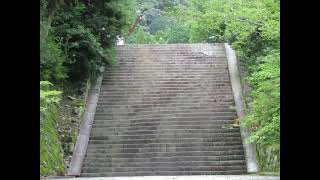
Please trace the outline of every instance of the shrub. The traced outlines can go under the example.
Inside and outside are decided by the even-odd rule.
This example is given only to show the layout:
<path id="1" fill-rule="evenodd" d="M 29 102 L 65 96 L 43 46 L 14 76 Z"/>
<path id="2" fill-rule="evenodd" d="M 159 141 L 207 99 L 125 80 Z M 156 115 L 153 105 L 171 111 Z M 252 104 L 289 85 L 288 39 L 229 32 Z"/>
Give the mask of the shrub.
<path id="1" fill-rule="evenodd" d="M 58 133 L 56 130 L 56 122 L 59 117 L 57 109 L 57 106 L 60 100 L 59 96 L 61 93 L 60 91 L 50 90 L 50 86 L 53 85 L 48 81 L 40 81 L 40 175 L 44 176 L 45 175 L 62 175 L 65 169 L 64 159 L 62 150 L 61 145 L 59 141 Z"/>
<path id="2" fill-rule="evenodd" d="M 66 70 L 64 66 L 65 57 L 63 55 L 60 46 L 56 43 L 51 35 L 50 35 L 44 40 L 45 39 L 40 39 L 40 79 L 43 80 L 47 80 L 55 83 L 59 83 L 63 82 L 66 77 Z"/>
<path id="3" fill-rule="evenodd" d="M 280 143 L 280 65 L 279 52 L 273 51 L 266 56 L 260 58 L 262 63 L 258 68 L 248 79 L 252 89 L 249 95 L 252 100 L 248 105 L 247 115 L 246 116 L 243 124 L 251 130 L 251 136 L 247 140 L 248 143 L 255 143 L 257 148 L 257 153 L 260 165 L 263 170 L 274 171 L 279 171 L 280 146 L 279 141 Z"/>

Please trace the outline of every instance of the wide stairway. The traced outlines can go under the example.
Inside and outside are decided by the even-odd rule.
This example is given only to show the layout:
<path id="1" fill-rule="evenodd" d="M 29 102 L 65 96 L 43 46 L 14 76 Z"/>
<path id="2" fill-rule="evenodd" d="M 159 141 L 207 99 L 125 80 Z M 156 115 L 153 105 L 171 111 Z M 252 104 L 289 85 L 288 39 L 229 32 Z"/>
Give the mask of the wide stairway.
<path id="1" fill-rule="evenodd" d="M 228 66 L 224 44 L 168 44 L 166 45 L 129 45 L 117 46 L 118 56 L 118 62 L 109 70 L 105 72 L 90 136 L 86 157 L 83 163 L 81 176 L 138 176 L 161 175 L 223 175 L 246 174 L 246 164 L 243 145 L 239 128 L 230 128 L 237 116 L 234 106 L 233 94 L 229 77 Z"/>

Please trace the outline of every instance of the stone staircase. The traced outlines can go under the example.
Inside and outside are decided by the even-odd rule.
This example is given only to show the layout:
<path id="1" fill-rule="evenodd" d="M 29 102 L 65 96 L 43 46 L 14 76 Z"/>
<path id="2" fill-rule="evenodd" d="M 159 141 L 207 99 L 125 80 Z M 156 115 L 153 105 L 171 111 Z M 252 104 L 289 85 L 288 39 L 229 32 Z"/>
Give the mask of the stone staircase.
<path id="1" fill-rule="evenodd" d="M 166 45 L 129 45 L 117 46 L 118 56 L 118 63 L 110 70 L 106 71 L 104 75 L 86 154 L 82 167 L 81 176 L 120 176 L 177 175 L 224 175 L 245 174 L 247 170 L 244 150 L 239 128 L 228 128 L 238 116 L 234 108 L 234 99 L 229 76 L 227 59 L 224 44 L 168 44 Z"/>

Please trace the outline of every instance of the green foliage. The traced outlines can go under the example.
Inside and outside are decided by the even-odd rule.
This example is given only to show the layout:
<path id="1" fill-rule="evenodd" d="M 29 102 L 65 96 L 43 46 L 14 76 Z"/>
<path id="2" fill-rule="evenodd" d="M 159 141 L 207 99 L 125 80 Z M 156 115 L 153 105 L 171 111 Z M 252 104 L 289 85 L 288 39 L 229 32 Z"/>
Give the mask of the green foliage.
<path id="1" fill-rule="evenodd" d="M 247 126 L 251 131 L 251 136 L 247 140 L 248 143 L 255 143 L 257 146 L 257 153 L 260 165 L 263 170 L 274 171 L 279 171 L 280 149 L 280 75 L 280 66 L 279 51 L 272 51 L 267 56 L 261 57 L 261 64 L 256 72 L 252 73 L 248 80 L 252 88 L 252 90 L 249 95 L 252 100 L 248 106 L 247 116 L 245 117 L 243 125 Z"/>
<path id="2" fill-rule="evenodd" d="M 187 28 L 182 25 L 178 24 L 179 25 L 171 25 L 166 28 L 166 29 L 159 31 L 158 31 L 153 35 L 149 33 L 150 32 L 144 30 L 142 26 L 137 27 L 135 30 L 128 39 L 126 43 L 133 44 L 149 44 L 153 43 L 158 44 L 163 44 L 168 43 L 166 44 L 175 43 L 188 43 L 189 39 L 189 33 L 187 29 Z"/>
<path id="3" fill-rule="evenodd" d="M 130 24 L 127 18 L 130 13 L 120 6 L 120 4 L 128 4 L 129 1 L 121 0 L 123 1 L 111 1 L 105 2 L 101 1 L 97 1 L 92 5 L 88 5 L 79 2 L 71 6 L 61 8 L 58 14 L 55 18 L 52 24 L 52 29 L 54 34 L 60 41 L 62 45 L 62 48 L 66 56 L 65 65 L 69 71 L 68 72 L 69 80 L 73 83 L 79 82 L 91 77 L 96 77 L 99 72 L 101 66 L 107 66 L 112 64 L 115 60 L 115 52 L 113 48 L 115 41 L 117 35 L 121 35 L 124 28 Z"/>
<path id="4" fill-rule="evenodd" d="M 63 154 L 56 129 L 56 121 L 59 117 L 58 104 L 60 100 L 59 95 L 62 92 L 50 90 L 51 82 L 61 89 L 65 90 L 72 88 L 73 92 L 77 92 L 83 83 L 89 78 L 94 79 L 100 72 L 101 66 L 110 66 L 115 60 L 115 51 L 114 47 L 117 36 L 124 36 L 127 32 L 129 25 L 133 22 L 134 16 L 133 1 L 129 0 L 98 0 L 94 1 L 72 0 L 67 1 L 49 0 L 40 0 L 40 75 L 41 79 L 40 83 L 41 89 L 40 93 L 41 139 L 40 145 L 41 159 L 40 163 L 41 175 L 59 175 L 63 173 L 65 169 Z"/>
<path id="5" fill-rule="evenodd" d="M 142 27 L 140 26 L 139 25 L 127 40 L 127 43 L 142 44 L 147 44 L 154 43 L 153 36 L 148 32 L 144 31 Z"/>
<path id="6" fill-rule="evenodd" d="M 107 0 L 109 1 L 100 0 L 92 2 L 75 0 L 69 1 L 64 4 L 59 4 L 59 2 L 42 0 L 40 8 L 41 22 L 41 28 L 45 33 L 48 28 L 50 37 L 43 35 L 41 37 L 41 48 L 42 64 L 40 74 L 43 80 L 49 80 L 55 83 L 64 79 L 68 82 L 79 84 L 88 78 L 93 78 L 99 74 L 101 66 L 110 66 L 115 60 L 115 53 L 114 46 L 117 36 L 125 35 L 127 29 L 132 22 L 134 17 L 133 5 L 133 1 L 129 0 Z M 48 13 L 54 11 L 51 9 L 55 9 L 54 13 L 50 14 L 55 16 L 52 21 L 48 21 Z"/>
<path id="7" fill-rule="evenodd" d="M 188 43 L 189 41 L 189 33 L 188 28 L 180 24 L 176 24 L 170 26 L 163 31 L 159 31 L 155 34 L 154 41 L 158 42 L 159 43 L 165 43 L 169 44 L 174 43 Z"/>
<path id="8" fill-rule="evenodd" d="M 153 0 L 137 0 L 136 3 L 136 7 L 138 14 L 142 11 L 144 11 L 144 13 L 141 20 L 139 24 L 140 24 L 145 32 L 151 34 L 150 38 L 157 38 L 152 40 L 156 43 L 162 43 L 160 42 L 162 38 L 163 37 L 160 38 L 159 34 L 162 34 L 168 30 L 165 30 L 175 25 L 175 23 L 173 17 L 168 16 L 168 12 L 172 9 L 180 4 L 181 3 L 186 1 L 182 0 L 159 0 L 161 1 Z M 134 41 L 130 41 L 130 43 L 137 43 Z M 158 37 L 153 37 L 153 36 L 157 36 Z"/>
<path id="9" fill-rule="evenodd" d="M 68 75 L 70 78 L 71 82 L 78 82 L 88 78 L 89 77 L 96 77 L 99 72 L 99 67 L 109 65 L 115 60 L 115 51 L 111 48 L 107 49 L 103 48 L 98 40 L 90 31 L 90 30 L 80 25 L 78 25 L 73 28 L 67 29 L 61 33 L 59 37 L 64 36 L 65 38 L 63 42 L 63 48 L 66 54 L 66 58 L 65 65 L 69 70 Z"/>
<path id="10" fill-rule="evenodd" d="M 149 33 L 153 35 L 158 31 L 160 31 L 165 29 L 172 24 L 172 20 L 169 18 L 165 16 L 161 16 L 152 21 L 149 27 L 149 30 L 147 31 L 151 32 Z"/>
<path id="11" fill-rule="evenodd" d="M 40 175 L 62 175 L 65 169 L 64 159 L 61 146 L 56 128 L 57 127 L 56 122 L 59 117 L 57 109 L 57 106 L 60 100 L 59 96 L 61 93 L 60 91 L 52 90 L 50 89 L 51 83 L 47 81 L 40 81 Z"/>
<path id="12" fill-rule="evenodd" d="M 45 39 L 41 39 L 40 42 L 40 79 L 43 80 L 49 80 L 56 83 L 61 82 L 67 77 L 65 68 L 63 65 L 65 58 L 58 44 L 56 43 L 51 35 L 50 35 Z"/>

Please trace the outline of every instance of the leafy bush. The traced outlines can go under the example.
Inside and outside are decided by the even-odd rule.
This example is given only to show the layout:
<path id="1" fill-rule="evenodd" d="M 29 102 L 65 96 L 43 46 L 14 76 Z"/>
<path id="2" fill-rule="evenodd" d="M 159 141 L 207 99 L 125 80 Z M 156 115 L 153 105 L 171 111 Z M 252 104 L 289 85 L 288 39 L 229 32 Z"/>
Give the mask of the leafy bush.
<path id="1" fill-rule="evenodd" d="M 56 43 L 51 35 L 50 35 L 45 39 L 40 39 L 40 79 L 43 80 L 48 80 L 57 83 L 61 82 L 67 77 L 66 72 L 66 70 L 63 64 L 65 60 L 65 58 L 62 53 L 60 46 Z"/>
<path id="2" fill-rule="evenodd" d="M 126 43 L 133 44 L 149 44 L 153 43 L 158 44 L 163 44 L 168 43 L 166 44 L 175 43 L 188 43 L 189 39 L 189 33 L 185 27 L 181 25 L 172 25 L 161 31 L 157 31 L 154 35 L 152 35 L 147 31 L 146 31 L 140 26 L 135 29 L 135 30 L 128 39 Z"/>
<path id="3" fill-rule="evenodd" d="M 56 130 L 56 122 L 59 117 L 57 109 L 57 106 L 60 100 L 59 96 L 61 93 L 60 91 L 50 90 L 50 86 L 53 85 L 48 81 L 40 81 L 40 175 L 62 175 L 65 169 L 64 160 L 61 145 L 59 141 L 58 133 Z"/>
<path id="4" fill-rule="evenodd" d="M 164 31 L 164 35 L 163 38 L 166 39 L 166 43 L 188 43 L 189 41 L 189 32 L 187 27 L 177 23 L 177 24 L 172 25 Z"/>
<path id="5" fill-rule="evenodd" d="M 69 1 L 41 0 L 40 3 L 40 76 L 42 81 L 40 81 L 40 118 L 41 122 L 40 131 L 41 136 L 40 147 L 40 152 L 41 156 L 40 165 L 41 175 L 59 175 L 63 173 L 65 169 L 63 154 L 56 129 L 56 123 L 60 113 L 58 109 L 60 99 L 59 94 L 62 92 L 50 90 L 51 82 L 61 89 L 65 90 L 72 89 L 72 93 L 80 90 L 81 85 L 89 78 L 94 78 L 100 71 L 100 66 L 108 66 L 114 62 L 115 58 L 115 54 L 114 45 L 116 40 L 116 36 L 124 36 L 127 31 L 127 27 L 132 23 L 134 17 L 133 6 L 133 1 L 129 0 L 99 0 L 93 1 L 73 0 Z"/>
<path id="6" fill-rule="evenodd" d="M 244 125 L 250 129 L 252 135 L 247 140 L 248 143 L 255 143 L 259 147 L 257 150 L 261 168 L 265 170 L 274 171 L 279 171 L 279 164 L 280 148 L 279 144 L 280 140 L 280 65 L 279 52 L 274 51 L 267 55 L 268 56 L 261 57 L 262 64 L 258 68 L 248 79 L 252 88 L 252 90 L 249 95 L 252 100 L 249 104 L 247 114 L 244 120 Z M 267 151 L 262 151 L 259 149 L 264 149 Z M 272 158 L 269 161 L 268 158 Z"/>
<path id="7" fill-rule="evenodd" d="M 66 53 L 66 58 L 65 65 L 68 70 L 68 75 L 70 78 L 69 80 L 74 83 L 81 81 L 90 77 L 95 77 L 99 72 L 100 67 L 103 66 L 110 65 L 115 59 L 115 55 L 114 50 L 110 48 L 108 49 L 103 48 L 97 38 L 91 33 L 89 29 L 84 27 L 78 24 L 77 26 L 73 28 L 67 29 L 59 34 L 60 37 L 64 36 L 63 48 Z"/>
<path id="8" fill-rule="evenodd" d="M 135 30 L 130 36 L 127 40 L 127 43 L 132 44 L 147 44 L 154 43 L 154 39 L 152 34 L 151 36 L 150 33 L 145 31 L 144 30 L 141 26 L 137 26 Z"/>
<path id="9" fill-rule="evenodd" d="M 80 83 L 88 78 L 94 78 L 100 71 L 100 66 L 108 66 L 115 61 L 115 53 L 114 46 L 117 36 L 125 35 L 127 27 L 132 23 L 133 15 L 133 2 L 129 0 L 110 0 L 106 1 L 100 0 L 92 2 L 75 0 L 60 4 L 60 2 L 41 0 L 41 26 L 44 32 L 49 31 L 50 38 L 44 35 L 41 36 L 41 53 L 43 56 L 42 64 L 40 73 L 43 80 L 50 80 L 56 84 L 57 79 L 66 79 L 68 83 Z M 52 21 L 48 21 L 49 17 L 53 17 Z M 59 77 L 50 78 L 55 75 Z"/>

